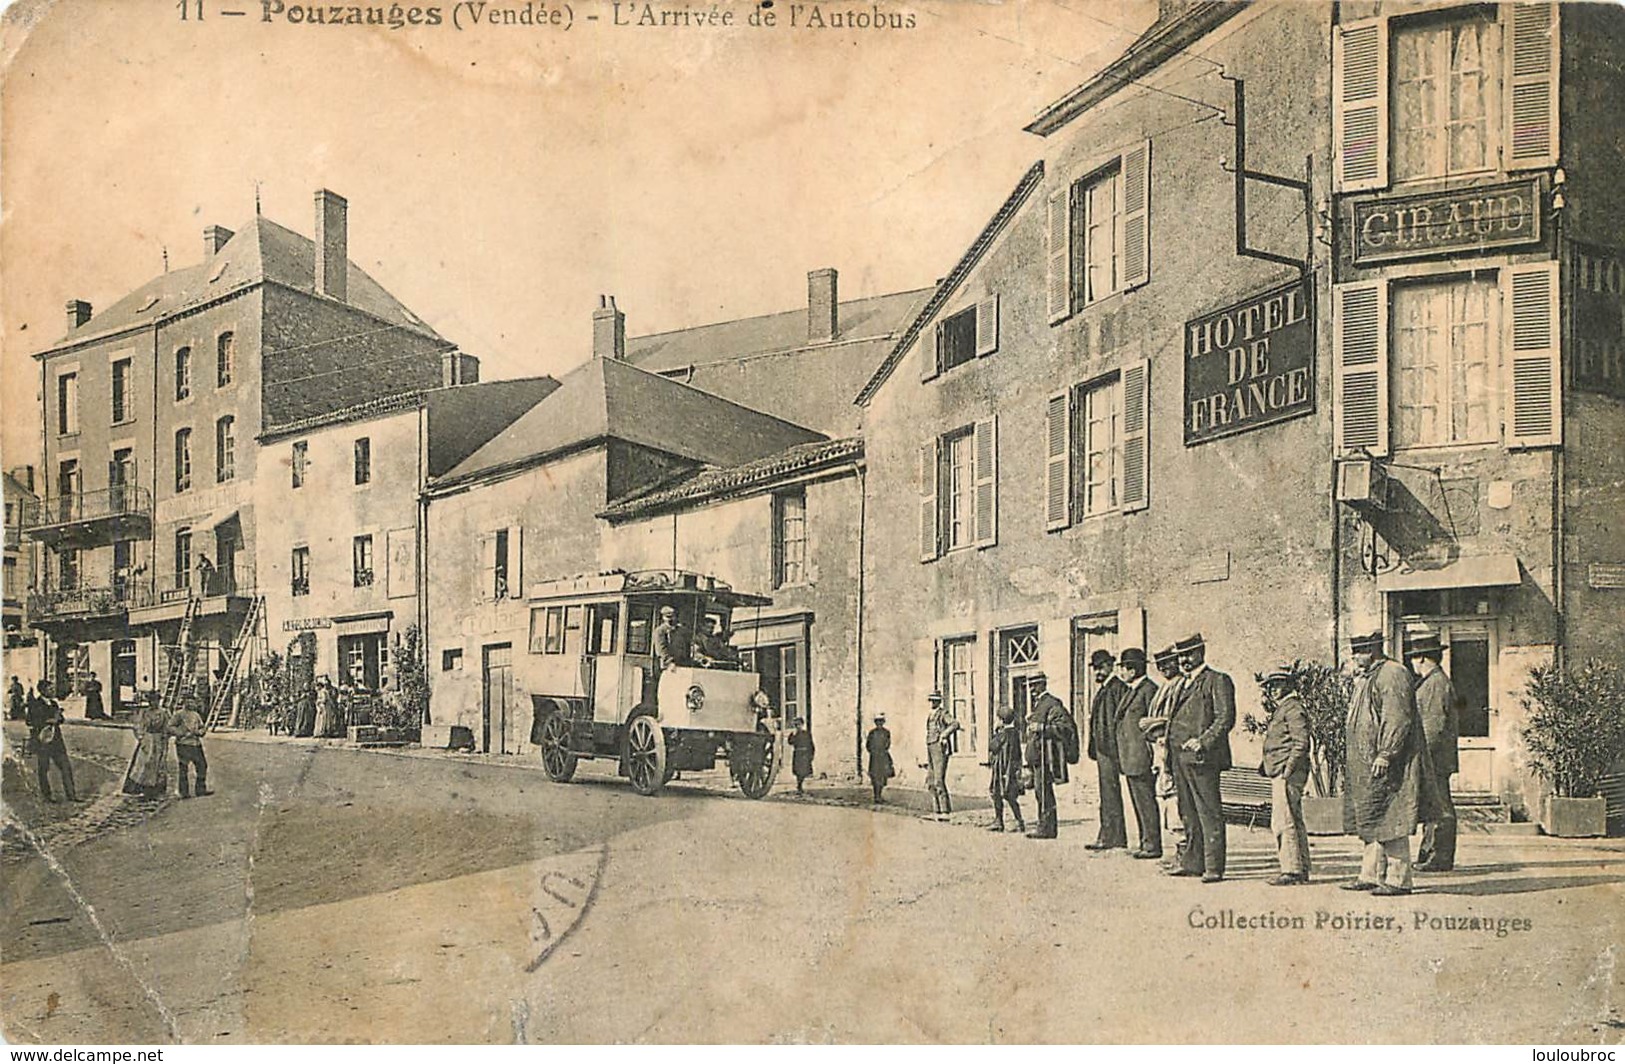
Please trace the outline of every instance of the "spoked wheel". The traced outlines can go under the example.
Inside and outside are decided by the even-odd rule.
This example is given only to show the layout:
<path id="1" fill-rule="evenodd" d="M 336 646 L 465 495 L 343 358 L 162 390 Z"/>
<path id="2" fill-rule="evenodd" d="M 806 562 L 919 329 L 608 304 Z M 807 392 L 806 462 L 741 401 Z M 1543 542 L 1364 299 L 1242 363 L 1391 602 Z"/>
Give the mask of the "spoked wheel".
<path id="1" fill-rule="evenodd" d="M 572 778 L 578 763 L 578 757 L 569 747 L 569 724 L 563 712 L 554 712 L 544 720 L 539 738 L 539 743 L 544 770 L 551 781 L 567 784 Z"/>
<path id="2" fill-rule="evenodd" d="M 730 770 L 742 793 L 752 799 L 760 799 L 768 793 L 772 786 L 780 764 L 778 735 L 764 729 L 753 735 L 741 735 L 734 738 L 730 755 Z"/>
<path id="3" fill-rule="evenodd" d="M 653 796 L 659 792 L 667 780 L 666 764 L 667 754 L 663 731 L 653 716 L 641 714 L 630 721 L 627 728 L 625 761 L 628 777 L 634 790 L 645 796 Z"/>

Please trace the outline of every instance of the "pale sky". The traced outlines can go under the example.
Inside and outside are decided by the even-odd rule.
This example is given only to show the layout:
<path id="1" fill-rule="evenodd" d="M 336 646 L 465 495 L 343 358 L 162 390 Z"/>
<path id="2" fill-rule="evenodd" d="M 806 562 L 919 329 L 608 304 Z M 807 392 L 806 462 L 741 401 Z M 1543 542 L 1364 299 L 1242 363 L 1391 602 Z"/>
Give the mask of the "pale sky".
<path id="1" fill-rule="evenodd" d="M 844 298 L 926 286 L 946 272 L 1044 145 L 1021 128 L 1040 109 L 1118 54 L 1156 14 L 1147 0 L 1031 0 L 886 4 L 881 11 L 915 14 L 913 31 L 788 28 L 789 2 L 778 0 L 776 29 L 615 28 L 608 0 L 576 3 L 574 28 L 390 29 L 261 22 L 261 0 L 204 0 L 205 19 L 180 21 L 176 0 L 21 0 L 4 13 L 5 78 L 0 106 L 0 299 L 5 467 L 33 460 L 38 447 L 33 354 L 63 335 L 65 301 L 84 297 L 101 310 L 164 269 L 197 263 L 206 224 L 238 229 L 252 217 L 258 181 L 265 216 L 309 236 L 316 188 L 328 187 L 348 198 L 350 257 L 449 339 L 481 358 L 486 379 L 566 371 L 587 358 L 597 294 L 615 294 L 633 335 L 803 306 L 808 269 L 836 266 Z M 822 4 L 824 12 L 875 10 L 868 3 Z M 742 22 L 754 4 L 724 4 Z"/>

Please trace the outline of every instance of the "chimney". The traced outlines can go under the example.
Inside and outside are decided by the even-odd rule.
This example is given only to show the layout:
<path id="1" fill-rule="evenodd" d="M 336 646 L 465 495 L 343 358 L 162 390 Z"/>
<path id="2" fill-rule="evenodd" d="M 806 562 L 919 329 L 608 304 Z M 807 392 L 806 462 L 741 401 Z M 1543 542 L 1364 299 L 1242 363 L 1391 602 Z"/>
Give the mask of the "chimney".
<path id="1" fill-rule="evenodd" d="M 70 332 L 86 324 L 92 316 L 92 305 L 87 301 L 75 299 L 68 301 L 66 305 L 67 327 Z"/>
<path id="2" fill-rule="evenodd" d="M 322 189 L 315 192 L 315 287 L 317 292 L 341 301 L 347 298 L 347 200 L 330 190 Z"/>
<path id="3" fill-rule="evenodd" d="M 812 342 L 829 342 L 836 339 L 839 332 L 837 282 L 837 271 L 833 268 L 824 268 L 808 272 L 808 340 Z"/>
<path id="4" fill-rule="evenodd" d="M 625 315 L 617 309 L 614 296 L 600 295 L 600 306 L 593 312 L 593 338 L 592 353 L 594 358 L 625 360 Z"/>
<path id="5" fill-rule="evenodd" d="M 452 386 L 479 383 L 479 361 L 477 357 L 456 351 L 450 351 L 442 354 L 442 385 L 448 387 Z"/>
<path id="6" fill-rule="evenodd" d="M 205 259 L 219 252 L 234 234 L 233 231 L 217 225 L 212 225 L 204 228 Z"/>

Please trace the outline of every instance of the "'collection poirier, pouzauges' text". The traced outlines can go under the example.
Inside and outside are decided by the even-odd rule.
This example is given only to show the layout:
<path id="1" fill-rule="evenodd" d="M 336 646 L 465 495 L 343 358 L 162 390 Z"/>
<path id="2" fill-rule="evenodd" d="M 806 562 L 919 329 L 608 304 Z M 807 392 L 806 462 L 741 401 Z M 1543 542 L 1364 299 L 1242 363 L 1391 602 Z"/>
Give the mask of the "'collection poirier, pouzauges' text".
<path id="1" fill-rule="evenodd" d="M 1487 935 L 1498 938 L 1532 931 L 1532 920 L 1520 917 L 1496 917 L 1467 914 L 1437 914 L 1414 909 L 1406 913 L 1349 910 L 1339 911 L 1319 909 L 1309 913 L 1295 913 L 1270 910 L 1247 912 L 1231 909 L 1210 910 L 1200 905 L 1189 910 L 1187 921 L 1191 929 L 1206 931 L 1316 931 L 1340 933 L 1382 933 L 1408 931 L 1431 933 L 1458 933 Z"/>

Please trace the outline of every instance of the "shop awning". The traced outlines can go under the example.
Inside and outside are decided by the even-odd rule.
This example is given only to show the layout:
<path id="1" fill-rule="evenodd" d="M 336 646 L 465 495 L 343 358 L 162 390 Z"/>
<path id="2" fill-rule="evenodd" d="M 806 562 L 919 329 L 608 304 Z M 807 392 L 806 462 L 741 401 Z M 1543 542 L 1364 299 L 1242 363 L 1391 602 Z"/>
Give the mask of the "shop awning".
<path id="1" fill-rule="evenodd" d="M 1521 583 L 1521 570 L 1516 556 L 1511 554 L 1490 555 L 1459 558 L 1438 568 L 1414 570 L 1384 574 L 1377 578 L 1378 591 L 1389 593 L 1456 588 L 1515 586 Z"/>

